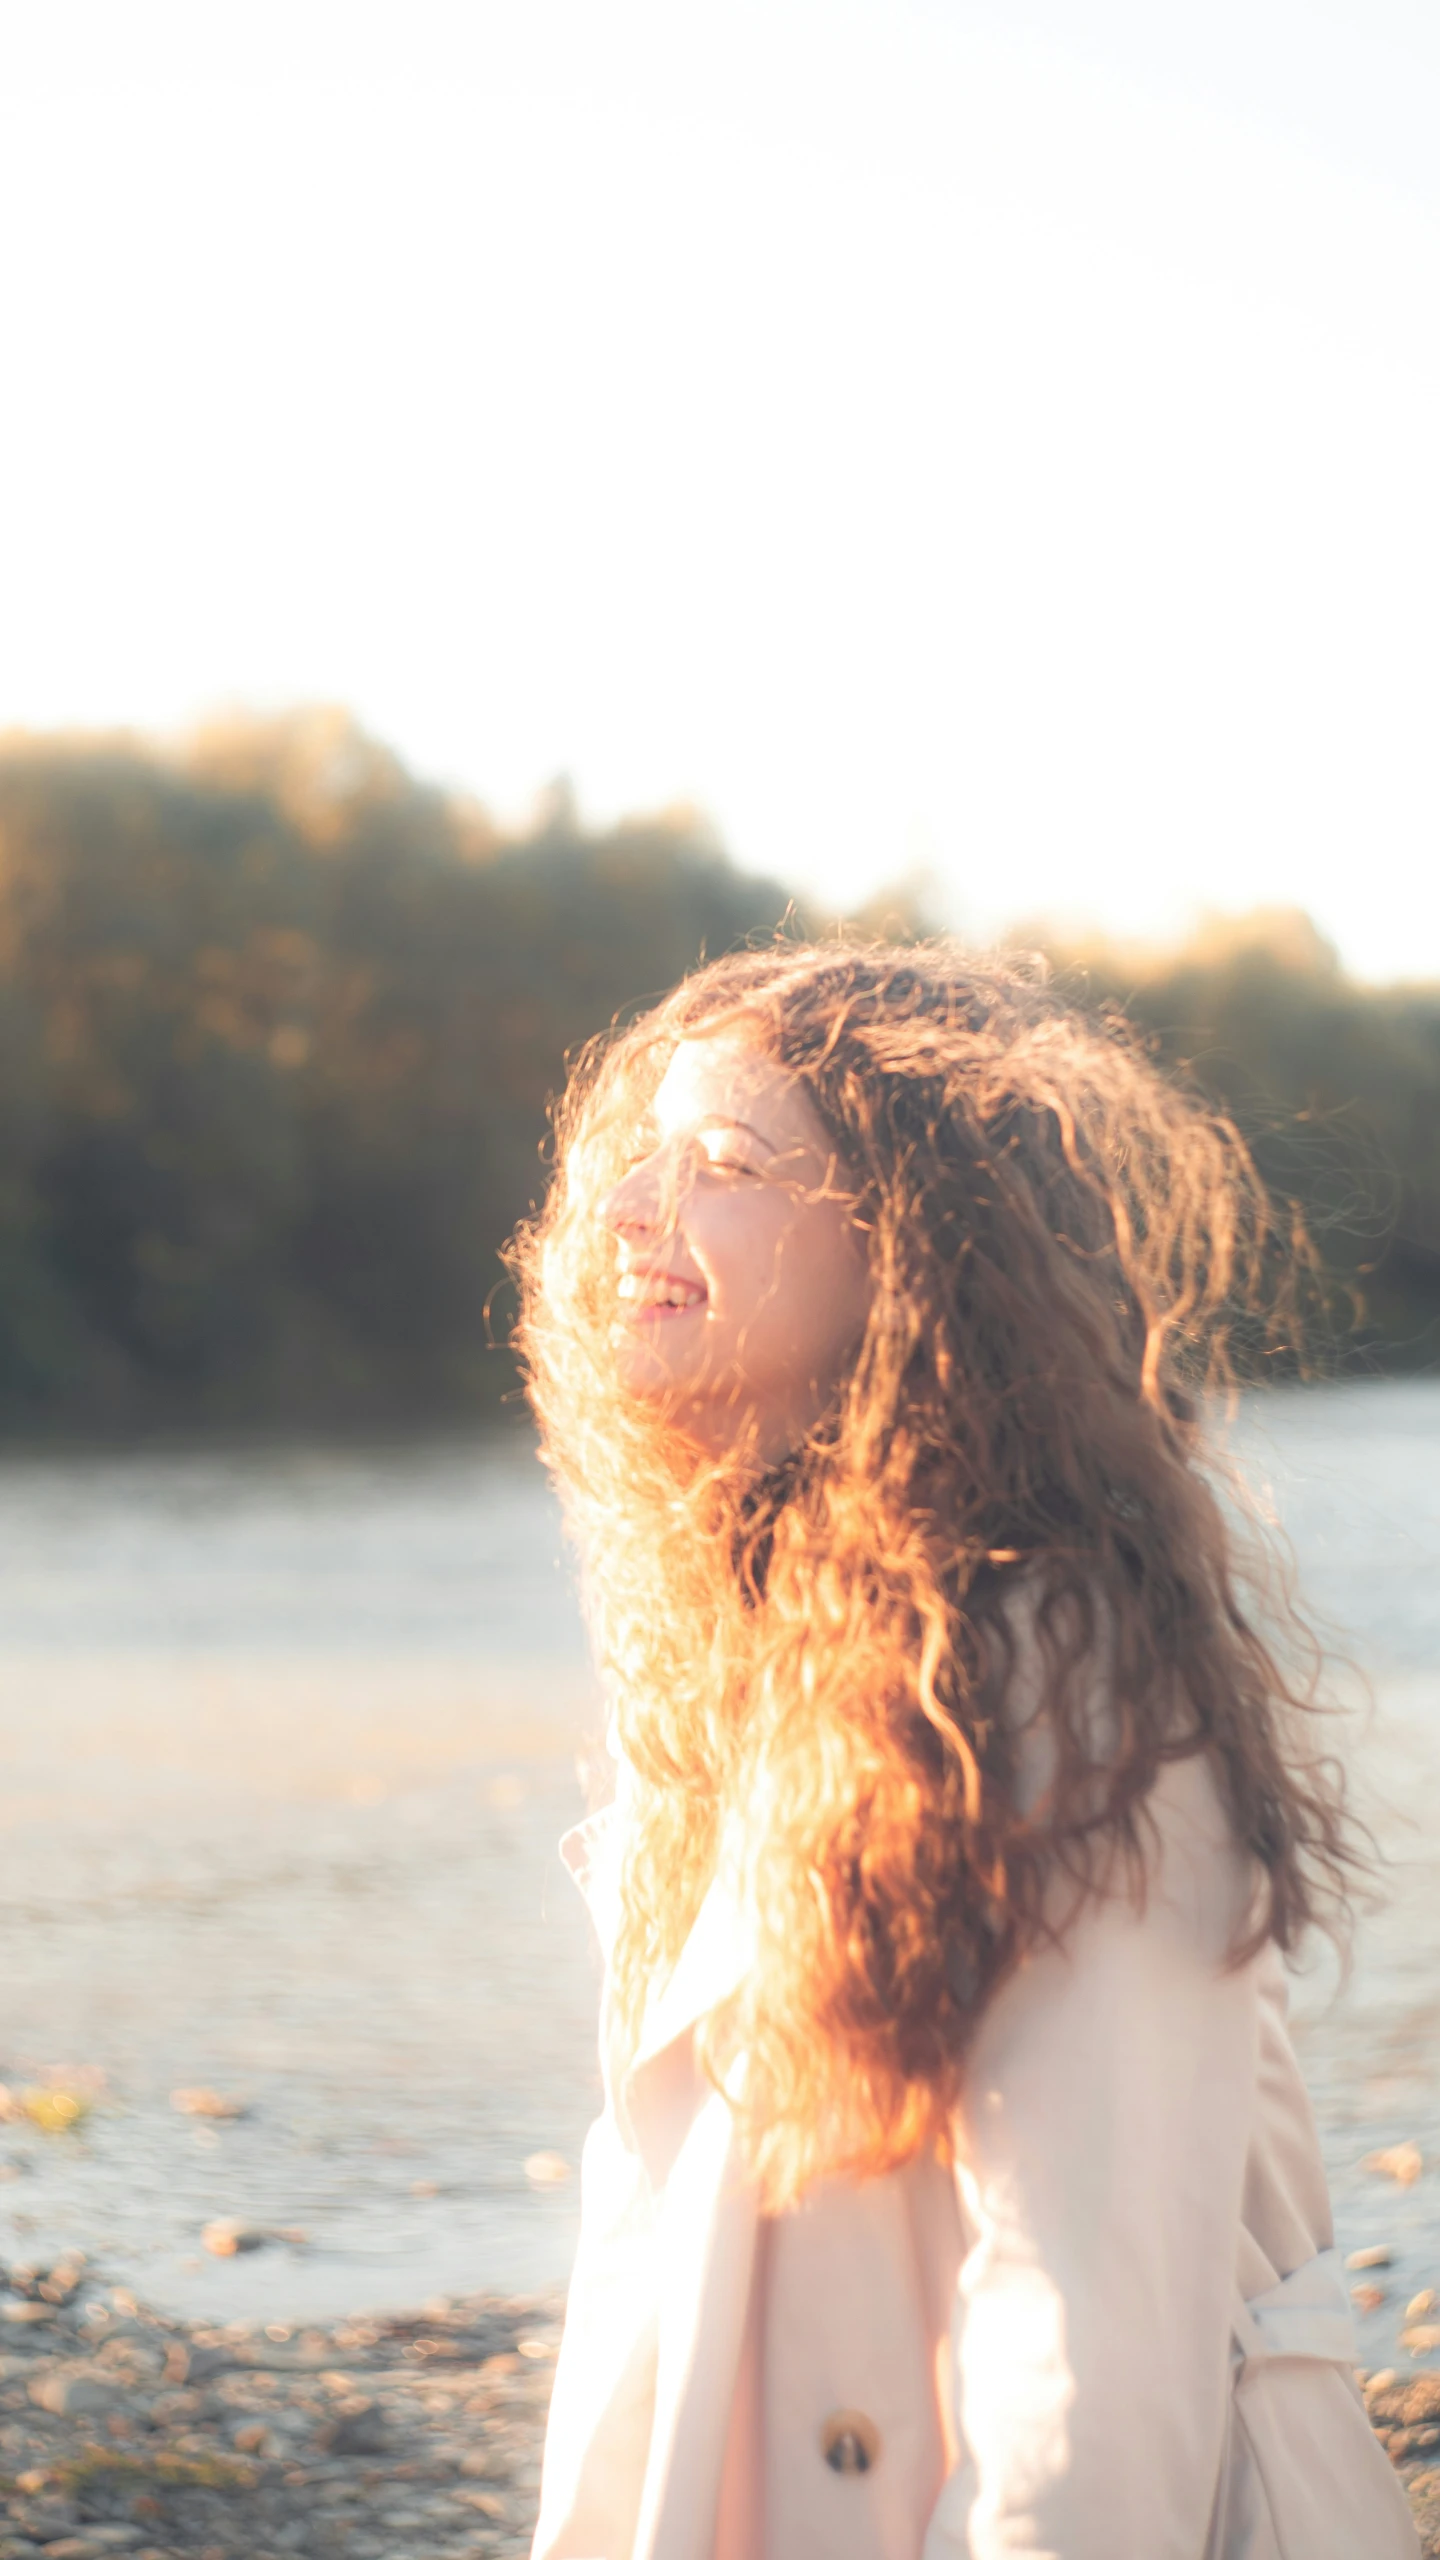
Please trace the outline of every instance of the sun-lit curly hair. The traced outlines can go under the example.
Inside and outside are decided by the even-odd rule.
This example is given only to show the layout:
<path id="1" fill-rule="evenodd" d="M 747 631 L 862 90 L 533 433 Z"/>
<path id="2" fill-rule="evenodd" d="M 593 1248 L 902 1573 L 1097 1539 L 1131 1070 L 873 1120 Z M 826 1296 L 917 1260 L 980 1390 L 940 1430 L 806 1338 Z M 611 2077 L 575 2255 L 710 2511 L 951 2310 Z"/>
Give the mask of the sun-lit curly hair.
<path id="1" fill-rule="evenodd" d="M 1121 1864 L 1142 1891 L 1146 1797 L 1163 1762 L 1206 1750 L 1258 1885 L 1240 1957 L 1341 1907 L 1352 1848 L 1337 1775 L 1307 1738 L 1314 1668 L 1261 1628 L 1201 1429 L 1210 1388 L 1293 1357 L 1313 1262 L 1229 1123 L 1160 1074 L 1122 1021 L 1091 1018 L 1049 984 L 1043 964 L 974 956 L 941 941 L 916 947 L 779 944 L 705 966 L 641 1019 L 591 1045 L 558 1108 L 556 1173 L 543 1213 L 517 1241 L 521 1346 L 546 1456 L 564 1496 L 628 1782 L 611 2007 L 620 2064 L 634 2047 L 647 1997 L 676 1959 L 725 1844 L 735 1843 L 758 1952 L 749 1979 L 701 2031 L 713 2073 L 744 2051 L 743 2138 L 764 2199 L 779 2209 L 822 2173 L 873 2174 L 950 2139 L 975 2020 L 1021 1953 L 1055 1928 L 1057 1875 L 1076 1906 Z M 760 1054 L 798 1073 L 848 1172 L 869 1251 L 872 1296 L 863 1339 L 829 1407 L 798 1449 L 769 1470 L 704 1458 L 620 1381 L 608 1353 L 617 1259 L 600 1204 L 636 1151 L 659 1079 L 681 1037 L 735 1022 Z M 1012 1668 L 1020 1590 L 1056 1752 L 1052 1785 L 1024 1807 L 1004 1689 Z M 1110 1742 L 1096 1765 L 1096 1678 L 1105 1688 Z"/>

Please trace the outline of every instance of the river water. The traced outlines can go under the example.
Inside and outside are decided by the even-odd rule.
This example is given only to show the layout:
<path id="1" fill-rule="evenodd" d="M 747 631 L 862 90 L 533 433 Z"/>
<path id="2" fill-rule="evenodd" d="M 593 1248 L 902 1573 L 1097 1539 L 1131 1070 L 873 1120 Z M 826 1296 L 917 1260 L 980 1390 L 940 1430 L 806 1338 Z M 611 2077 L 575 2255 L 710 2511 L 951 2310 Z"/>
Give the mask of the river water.
<path id="1" fill-rule="evenodd" d="M 553 1507 L 529 1444 L 519 1433 L 478 1447 L 14 1460 L 0 1470 L 0 2078 L 12 2089 L 56 2083 L 94 2096 L 80 2129 L 49 2136 L 25 2121 L 0 2124 L 0 2257 L 39 2260 L 76 2245 L 149 2300 L 179 2312 L 286 2322 L 488 2287 L 537 2290 L 563 2281 L 574 2241 L 579 2143 L 595 2104 L 595 1967 L 583 1912 L 553 1844 L 583 1805 L 576 1761 L 595 1722 L 595 1694 Z M 1387 2300 L 1361 2323 L 1367 2362 L 1390 2356 L 1408 2295 L 1440 2279 L 1440 1382 L 1300 1390 L 1245 1407 L 1236 1440 L 1246 1471 L 1289 1534 L 1304 1589 L 1369 1681 L 1374 1712 L 1345 1728 L 1345 1747 L 1387 1855 L 1383 1902 L 1361 1918 L 1349 1981 L 1314 1957 L 1295 1982 L 1295 2015 L 1346 2246 L 1388 2242 Z M 200 2230 L 222 2216 L 291 2236 L 230 2260 L 206 2253 Z M 1364 2170 L 1366 2154 L 1411 2139 L 1428 2165 L 1409 2187 Z M 172 2107 L 171 2091 L 199 2085 L 244 2105 L 235 2122 L 197 2121 Z"/>

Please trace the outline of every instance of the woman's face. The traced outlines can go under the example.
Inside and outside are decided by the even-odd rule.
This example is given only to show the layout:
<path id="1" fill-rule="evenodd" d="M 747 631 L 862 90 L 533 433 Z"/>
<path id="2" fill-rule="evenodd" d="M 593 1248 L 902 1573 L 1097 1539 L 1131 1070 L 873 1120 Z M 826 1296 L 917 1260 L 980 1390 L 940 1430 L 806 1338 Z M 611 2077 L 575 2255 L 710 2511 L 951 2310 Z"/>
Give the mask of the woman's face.
<path id="1" fill-rule="evenodd" d="M 845 1173 L 798 1076 L 760 1056 L 734 1027 L 681 1040 L 657 1092 L 647 1150 L 608 1195 L 601 1211 L 617 1248 L 617 1309 L 611 1339 L 628 1388 L 661 1406 L 686 1433 L 716 1455 L 747 1438 L 766 1463 L 786 1454 L 821 1412 L 863 1327 L 869 1294 L 866 1250 Z"/>

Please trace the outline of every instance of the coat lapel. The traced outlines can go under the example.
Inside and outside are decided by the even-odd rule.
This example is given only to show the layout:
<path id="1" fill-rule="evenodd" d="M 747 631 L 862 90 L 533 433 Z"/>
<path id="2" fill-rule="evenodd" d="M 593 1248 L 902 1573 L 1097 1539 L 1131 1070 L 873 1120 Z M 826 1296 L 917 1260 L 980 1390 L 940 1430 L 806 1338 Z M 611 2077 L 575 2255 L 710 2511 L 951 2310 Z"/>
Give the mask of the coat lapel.
<path id="1" fill-rule="evenodd" d="M 708 2084 L 668 2175 L 662 2202 L 656 2393 L 651 2440 L 632 2560 L 711 2560 L 736 2387 L 747 2327 L 759 2220 L 755 2196 L 740 2155 L 734 2111 L 723 2091 Z"/>
<path id="2" fill-rule="evenodd" d="M 740 2154 L 733 2103 L 743 2064 L 737 2064 L 726 2089 L 717 2088 L 696 2064 L 691 2037 L 696 2024 L 739 1986 L 753 1962 L 754 1938 L 722 1860 L 669 1978 L 650 2000 L 635 2057 L 615 2098 L 616 2119 L 645 2166 L 660 2211 L 656 2397 L 633 2560 L 711 2560 L 732 2405 L 749 2309 L 759 2212 Z M 613 1806 L 567 1834 L 561 1853 L 589 1905 L 608 1964 L 618 1920 L 619 1817 Z"/>

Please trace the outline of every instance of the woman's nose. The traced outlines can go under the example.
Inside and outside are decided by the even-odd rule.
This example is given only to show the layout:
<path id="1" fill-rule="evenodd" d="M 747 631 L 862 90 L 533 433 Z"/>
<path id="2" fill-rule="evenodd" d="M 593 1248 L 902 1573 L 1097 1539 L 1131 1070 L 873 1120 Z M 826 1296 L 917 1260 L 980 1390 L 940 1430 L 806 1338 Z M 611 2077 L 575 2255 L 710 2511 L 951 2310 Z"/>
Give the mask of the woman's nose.
<path id="1" fill-rule="evenodd" d="M 602 1222 L 615 1234 L 633 1233 L 650 1234 L 664 1226 L 666 1206 L 658 1168 L 651 1158 L 627 1172 L 604 1199 L 601 1209 Z"/>

